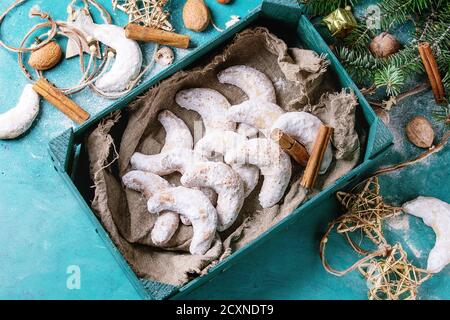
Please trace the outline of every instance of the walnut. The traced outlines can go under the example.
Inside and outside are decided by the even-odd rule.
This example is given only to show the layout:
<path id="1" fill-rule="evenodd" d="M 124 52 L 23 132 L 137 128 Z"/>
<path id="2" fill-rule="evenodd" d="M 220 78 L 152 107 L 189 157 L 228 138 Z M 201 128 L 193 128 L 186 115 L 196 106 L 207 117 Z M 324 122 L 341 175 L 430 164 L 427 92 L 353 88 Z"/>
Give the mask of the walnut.
<path id="1" fill-rule="evenodd" d="M 392 35 L 386 32 L 383 32 L 377 36 L 373 39 L 369 46 L 370 50 L 375 57 L 381 58 L 385 58 L 399 51 L 401 46 L 397 39 Z"/>
<path id="2" fill-rule="evenodd" d="M 432 146 L 434 138 L 434 132 L 431 124 L 425 117 L 421 116 L 415 116 L 406 126 L 406 134 L 408 138 L 412 143 L 418 147 L 423 148 L 428 148 Z"/>

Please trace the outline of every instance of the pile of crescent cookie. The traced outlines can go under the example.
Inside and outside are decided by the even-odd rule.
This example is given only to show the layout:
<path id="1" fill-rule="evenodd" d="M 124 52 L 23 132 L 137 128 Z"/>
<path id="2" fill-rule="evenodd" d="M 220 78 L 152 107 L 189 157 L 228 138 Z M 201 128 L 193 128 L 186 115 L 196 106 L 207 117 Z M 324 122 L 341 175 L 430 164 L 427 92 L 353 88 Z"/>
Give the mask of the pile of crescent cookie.
<path id="1" fill-rule="evenodd" d="M 172 238 L 181 222 L 193 226 L 193 236 L 190 246 L 190 253 L 196 255 L 204 255 L 209 249 L 217 232 L 225 231 L 232 226 L 240 212 L 245 200 L 257 185 L 261 173 L 264 179 L 259 194 L 259 203 L 265 209 L 277 204 L 282 198 L 290 181 L 292 168 L 290 158 L 270 136 L 272 130 L 278 129 L 285 132 L 304 145 L 310 154 L 313 147 L 318 130 L 322 123 L 316 116 L 305 112 L 286 112 L 276 104 L 276 96 L 274 87 L 270 79 L 260 71 L 244 65 L 238 65 L 227 68 L 218 74 L 218 80 L 222 83 L 236 86 L 243 90 L 249 99 L 233 107 L 224 96 L 215 90 L 203 88 L 194 88 L 180 91 L 176 94 L 175 101 L 180 107 L 197 112 L 201 117 L 205 130 L 204 136 L 194 145 L 192 134 L 185 122 L 166 109 L 160 112 L 158 119 L 166 131 L 165 143 L 159 154 L 147 155 L 136 152 L 131 159 L 132 169 L 121 178 L 127 188 L 140 192 L 145 196 L 149 213 L 158 215 L 151 233 L 152 241 L 157 245 L 164 245 Z M 328 144 L 321 167 L 320 173 L 325 173 L 332 160 L 332 150 Z M 177 171 L 182 175 L 179 186 L 172 185 L 162 177 Z"/>

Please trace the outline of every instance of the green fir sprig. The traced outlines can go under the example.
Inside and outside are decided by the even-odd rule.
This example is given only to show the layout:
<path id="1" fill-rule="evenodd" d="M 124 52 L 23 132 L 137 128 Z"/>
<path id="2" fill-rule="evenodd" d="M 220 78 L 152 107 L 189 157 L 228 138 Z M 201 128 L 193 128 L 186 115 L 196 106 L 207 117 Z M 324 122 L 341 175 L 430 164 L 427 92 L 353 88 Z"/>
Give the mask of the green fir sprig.
<path id="1" fill-rule="evenodd" d="M 396 96 L 403 90 L 406 80 L 416 75 L 420 75 L 425 73 L 424 67 L 418 51 L 418 44 L 424 42 L 429 43 L 436 59 L 443 81 L 447 97 L 450 95 L 450 0 L 380 0 L 377 5 L 380 9 L 380 30 L 373 30 L 365 23 L 369 20 L 363 17 L 359 19 L 358 26 L 343 38 L 336 38 L 335 53 L 359 87 L 378 88 L 383 89 L 387 96 Z M 397 52 L 385 58 L 377 58 L 370 52 L 369 45 L 373 38 L 382 31 L 393 33 L 396 29 L 409 21 L 412 22 L 415 28 L 412 40 Z M 339 8 L 343 8 L 348 5 L 353 6 L 359 3 L 359 0 L 299 0 L 306 4 L 307 14 L 314 16 L 318 15 L 324 16 Z M 443 120 L 449 128 L 450 104 L 438 108 L 435 112 L 436 119 Z"/>
<path id="2" fill-rule="evenodd" d="M 388 96 L 395 96 L 399 94 L 401 90 L 401 86 L 403 85 L 405 79 L 403 71 L 399 68 L 393 65 L 389 65 L 381 69 L 376 71 L 374 78 L 374 84 L 376 88 L 384 87 L 386 88 L 386 92 Z"/>
<path id="3" fill-rule="evenodd" d="M 408 20 L 413 18 L 413 16 L 417 14 L 421 14 L 432 6 L 434 0 L 382 0 L 379 4 L 380 9 L 382 14 L 381 19 L 381 28 L 384 30 L 388 30 L 396 26 L 400 25 L 404 23 Z"/>
<path id="4" fill-rule="evenodd" d="M 433 116 L 436 121 L 440 122 L 444 122 L 446 129 L 450 129 L 450 104 L 446 104 L 448 105 L 438 105 L 436 109 L 433 112 Z"/>
<path id="5" fill-rule="evenodd" d="M 378 4 L 380 9 L 381 17 L 381 30 L 371 30 L 366 24 L 365 18 L 360 20 L 358 26 L 354 29 L 343 39 L 339 39 L 335 49 L 336 54 L 358 85 L 363 86 L 373 86 L 385 89 L 387 95 L 391 96 L 399 93 L 404 85 L 404 81 L 414 75 L 424 73 L 424 67 L 419 55 L 417 46 L 421 42 L 429 42 L 436 57 L 447 93 L 450 93 L 450 0 L 381 0 Z M 369 45 L 373 38 L 381 31 L 388 31 L 402 25 L 408 20 L 412 21 L 417 29 L 412 40 L 398 52 L 386 58 L 375 58 L 369 50 Z M 337 0 L 311 0 L 307 2 L 308 13 L 313 14 L 328 14 L 335 9 L 349 4 L 349 1 Z M 350 1 L 354 3 L 360 1 Z"/>
<path id="6" fill-rule="evenodd" d="M 306 13 L 309 15 L 315 15 L 322 16 L 326 15 L 339 8 L 343 8 L 348 5 L 349 6 L 353 6 L 357 4 L 360 0 L 298 0 L 300 4 L 306 4 Z"/>

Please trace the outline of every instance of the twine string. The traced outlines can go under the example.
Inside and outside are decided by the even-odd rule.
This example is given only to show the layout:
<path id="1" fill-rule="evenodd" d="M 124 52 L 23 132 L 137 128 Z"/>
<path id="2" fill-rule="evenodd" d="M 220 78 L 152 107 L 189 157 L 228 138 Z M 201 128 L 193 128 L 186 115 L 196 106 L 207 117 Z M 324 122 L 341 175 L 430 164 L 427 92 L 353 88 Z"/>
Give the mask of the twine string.
<path id="1" fill-rule="evenodd" d="M 415 266 L 408 261 L 406 253 L 400 244 L 390 245 L 383 234 L 382 227 L 383 220 L 401 214 L 401 208 L 385 204 L 380 193 L 380 187 L 377 176 L 373 176 L 358 184 L 349 192 L 337 192 L 337 199 L 347 212 L 330 223 L 320 243 L 319 250 L 322 264 L 327 272 L 337 276 L 343 276 L 357 269 L 366 280 L 369 286 L 368 295 L 369 299 L 374 300 L 388 299 L 393 300 L 403 300 L 416 299 L 418 286 L 431 277 L 431 273 Z M 331 233 L 334 229 L 341 234 L 353 250 L 364 256 L 350 266 L 343 270 L 337 270 L 330 265 L 326 258 L 326 247 Z M 378 247 L 374 250 L 368 250 L 363 248 L 355 242 L 350 235 L 357 231 L 361 231 L 371 242 Z"/>
<path id="2" fill-rule="evenodd" d="M 59 88 L 65 94 L 72 94 L 80 91 L 88 86 L 97 94 L 108 99 L 116 99 L 130 92 L 147 72 L 153 67 L 156 53 L 158 46 L 156 44 L 151 60 L 145 68 L 141 71 L 137 77 L 130 82 L 127 89 L 121 92 L 115 92 L 113 93 L 105 92 L 96 87 L 95 81 L 106 73 L 112 63 L 112 58 L 108 53 L 111 49 L 107 47 L 106 53 L 102 58 L 100 65 L 97 68 L 97 63 L 95 57 L 96 52 L 91 52 L 86 69 L 85 65 L 83 48 L 88 42 L 84 34 L 77 28 L 62 21 L 54 21 L 49 14 L 35 8 L 30 11 L 30 16 L 38 16 L 49 21 L 34 25 L 25 35 L 22 40 L 19 47 L 13 47 L 3 42 L 0 36 L 0 45 L 8 50 L 18 54 L 18 63 L 20 68 L 24 74 L 31 82 L 35 82 L 32 75 L 28 70 L 23 61 L 23 53 L 35 51 L 43 47 L 51 41 L 58 35 L 64 36 L 74 41 L 79 51 L 79 62 L 82 76 L 76 85 L 68 88 Z M 90 3 L 99 10 L 105 23 L 109 24 L 112 22 L 111 17 L 106 9 L 95 0 L 81 0 L 84 5 L 83 10 L 89 10 Z M 50 27 L 50 30 L 46 33 L 47 37 L 42 41 L 43 34 L 37 37 L 41 42 L 28 47 L 24 47 L 26 42 L 32 34 L 41 29 Z M 0 16 L 0 26 L 6 16 L 16 7 L 27 1 L 25 0 L 15 0 Z M 76 2 L 76 0 L 72 0 L 68 7 L 68 11 L 72 12 L 72 7 Z M 35 70 L 38 77 L 44 77 L 43 72 Z"/>
<path id="3" fill-rule="evenodd" d="M 48 13 L 37 11 L 39 10 L 32 9 L 30 13 L 31 16 L 37 16 L 42 19 L 47 20 L 50 25 L 50 30 L 46 39 L 41 42 L 30 47 L 23 47 L 21 44 L 18 48 L 7 44 L 1 39 L 1 26 L 5 17 L 15 8 L 28 0 L 17 0 L 7 7 L 7 8 L 0 16 L 0 45 L 7 50 L 13 52 L 18 53 L 31 52 L 39 49 L 43 47 L 51 41 L 56 36 L 57 32 L 57 27 L 56 22 L 52 19 Z"/>

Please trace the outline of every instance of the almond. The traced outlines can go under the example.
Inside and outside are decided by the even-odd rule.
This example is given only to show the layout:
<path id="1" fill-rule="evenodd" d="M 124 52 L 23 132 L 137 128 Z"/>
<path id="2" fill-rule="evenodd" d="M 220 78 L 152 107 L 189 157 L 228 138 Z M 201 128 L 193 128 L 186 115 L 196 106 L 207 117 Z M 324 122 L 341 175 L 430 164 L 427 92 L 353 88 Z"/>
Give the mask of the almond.
<path id="1" fill-rule="evenodd" d="M 51 41 L 44 46 L 36 50 L 31 53 L 29 58 L 28 63 L 31 67 L 39 71 L 47 70 L 53 67 L 60 61 L 62 54 L 61 48 L 57 42 Z"/>
<path id="2" fill-rule="evenodd" d="M 210 13 L 208 8 L 203 0 L 187 0 L 184 6 L 182 15 L 184 24 L 186 28 L 197 32 L 201 32 L 207 28 L 210 22 Z"/>
<path id="3" fill-rule="evenodd" d="M 428 148 L 432 146 L 434 138 L 434 132 L 431 124 L 425 117 L 421 116 L 415 116 L 406 126 L 406 134 L 411 143 L 412 143 L 418 147 L 423 148 Z"/>

